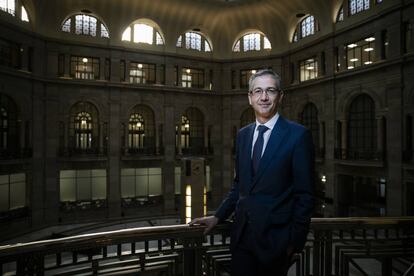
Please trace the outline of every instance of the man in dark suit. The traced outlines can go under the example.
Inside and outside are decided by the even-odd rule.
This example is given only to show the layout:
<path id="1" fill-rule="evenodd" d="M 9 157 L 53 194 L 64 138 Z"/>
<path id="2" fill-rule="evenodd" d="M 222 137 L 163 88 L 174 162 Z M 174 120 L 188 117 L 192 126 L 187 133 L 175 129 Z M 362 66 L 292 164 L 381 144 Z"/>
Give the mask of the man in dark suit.
<path id="1" fill-rule="evenodd" d="M 265 69 L 253 74 L 249 81 L 249 88 L 248 99 L 255 112 L 256 122 L 241 129 L 237 135 L 235 172 L 236 174 L 232 188 L 213 216 L 194 219 L 190 224 L 206 224 L 206 233 L 212 229 L 217 223 L 226 219 L 235 211 L 235 218 L 231 238 L 231 248 L 232 256 L 231 271 L 233 276 L 244 275 L 248 276 L 265 275 L 285 276 L 288 270 L 292 254 L 296 252 L 301 252 L 306 241 L 314 202 L 313 196 L 314 180 L 314 156 L 312 140 L 309 130 L 300 125 L 285 119 L 278 114 L 278 107 L 282 100 L 284 95 L 281 89 L 281 78 L 271 70 Z"/>

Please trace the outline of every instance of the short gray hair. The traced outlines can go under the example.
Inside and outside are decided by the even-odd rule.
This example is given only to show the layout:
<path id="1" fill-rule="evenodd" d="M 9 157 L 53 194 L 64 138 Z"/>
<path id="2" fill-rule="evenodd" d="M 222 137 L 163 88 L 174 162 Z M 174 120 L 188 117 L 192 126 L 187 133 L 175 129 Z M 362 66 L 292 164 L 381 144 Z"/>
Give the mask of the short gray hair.
<path id="1" fill-rule="evenodd" d="M 280 90 L 281 90 L 281 77 L 271 69 L 261 69 L 260 71 L 259 69 L 256 73 L 252 74 L 249 80 L 249 92 L 253 91 L 252 90 L 252 85 L 254 80 L 258 77 L 264 76 L 267 75 L 271 77 L 275 80 L 276 84 L 279 87 L 275 87 Z"/>

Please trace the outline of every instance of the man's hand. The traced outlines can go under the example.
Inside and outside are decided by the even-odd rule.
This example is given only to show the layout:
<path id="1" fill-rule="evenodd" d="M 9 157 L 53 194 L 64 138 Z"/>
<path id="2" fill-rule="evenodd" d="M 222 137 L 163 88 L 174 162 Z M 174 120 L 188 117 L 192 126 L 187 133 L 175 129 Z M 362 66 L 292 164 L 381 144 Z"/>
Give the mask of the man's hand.
<path id="1" fill-rule="evenodd" d="M 204 217 L 196 218 L 189 222 L 189 224 L 190 226 L 195 225 L 203 225 L 207 226 L 204 231 L 204 234 L 208 234 L 211 230 L 218 222 L 218 218 L 214 216 L 207 216 L 209 217 Z"/>

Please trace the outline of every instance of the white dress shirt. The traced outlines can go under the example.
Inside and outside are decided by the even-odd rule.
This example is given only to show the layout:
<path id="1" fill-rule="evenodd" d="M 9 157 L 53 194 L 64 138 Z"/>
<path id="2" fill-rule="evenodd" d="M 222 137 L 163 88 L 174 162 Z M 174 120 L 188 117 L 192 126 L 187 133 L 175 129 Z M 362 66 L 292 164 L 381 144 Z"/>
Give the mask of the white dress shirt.
<path id="1" fill-rule="evenodd" d="M 264 124 L 259 123 L 256 119 L 256 124 L 254 132 L 252 145 L 251 156 L 252 158 L 253 153 L 253 149 L 258 136 L 258 127 L 259 125 L 263 125 L 267 127 L 269 129 L 263 134 L 264 142 L 262 151 L 262 155 L 263 155 L 270 137 L 272 131 L 279 117 L 279 115 L 277 112 L 271 119 Z"/>

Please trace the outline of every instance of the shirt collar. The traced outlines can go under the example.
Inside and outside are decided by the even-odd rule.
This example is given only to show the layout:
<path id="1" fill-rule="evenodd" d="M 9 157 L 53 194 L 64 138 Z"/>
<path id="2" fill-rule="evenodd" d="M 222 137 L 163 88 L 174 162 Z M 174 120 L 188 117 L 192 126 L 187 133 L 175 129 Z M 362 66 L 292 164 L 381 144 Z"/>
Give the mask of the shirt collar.
<path id="1" fill-rule="evenodd" d="M 255 129 L 256 131 L 259 125 L 263 125 L 267 127 L 272 131 L 272 130 L 276 123 L 279 117 L 279 113 L 277 112 L 271 119 L 264 124 L 259 123 L 256 119 L 256 124 Z"/>

